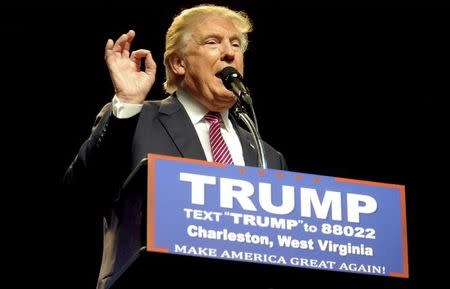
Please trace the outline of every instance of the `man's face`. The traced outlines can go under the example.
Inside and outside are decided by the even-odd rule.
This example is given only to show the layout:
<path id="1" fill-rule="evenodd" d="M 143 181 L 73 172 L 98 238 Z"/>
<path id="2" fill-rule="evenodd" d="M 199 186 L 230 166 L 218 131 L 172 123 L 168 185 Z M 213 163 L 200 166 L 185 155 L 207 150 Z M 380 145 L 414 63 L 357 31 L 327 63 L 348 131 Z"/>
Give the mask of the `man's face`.
<path id="1" fill-rule="evenodd" d="M 235 68 L 243 75 L 243 53 L 239 37 L 239 32 L 231 21 L 220 17 L 208 17 L 194 24 L 190 30 L 192 33 L 183 51 L 182 59 L 183 59 L 185 70 L 184 78 L 181 84 L 183 89 L 196 99 L 209 110 L 214 111 L 223 111 L 229 109 L 236 101 L 235 95 L 225 87 L 220 77 L 220 73 L 223 68 L 227 66 L 231 66 Z"/>

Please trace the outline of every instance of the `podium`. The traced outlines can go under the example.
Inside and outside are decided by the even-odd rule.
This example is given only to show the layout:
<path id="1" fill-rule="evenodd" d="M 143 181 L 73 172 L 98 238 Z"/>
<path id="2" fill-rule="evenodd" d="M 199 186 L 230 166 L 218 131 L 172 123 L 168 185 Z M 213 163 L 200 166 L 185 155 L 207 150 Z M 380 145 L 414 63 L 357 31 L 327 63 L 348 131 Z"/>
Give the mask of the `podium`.
<path id="1" fill-rule="evenodd" d="M 117 274 L 107 282 L 110 289 L 141 289 L 155 288 L 155 278 L 159 278 L 157 284 L 162 284 L 166 287 L 177 286 L 201 288 L 211 288 L 216 286 L 210 284 L 207 280 L 217 280 L 218 285 L 232 288 L 242 286 L 249 286 L 253 288 L 266 285 L 272 282 L 267 278 L 271 269 L 266 266 L 239 262 L 208 259 L 196 257 L 150 252 L 146 249 L 147 205 L 148 158 L 142 160 L 125 181 L 118 196 L 114 210 L 119 220 L 118 229 L 118 247 L 130 248 L 124 252 L 119 250 L 116 258 Z M 168 275 L 173 275 L 173 278 L 164 278 Z"/>
<path id="2" fill-rule="evenodd" d="M 233 166 L 159 155 L 149 155 L 148 159 L 143 160 L 126 180 L 114 206 L 110 225 L 111 233 L 116 237 L 109 256 L 114 259 L 114 272 L 108 278 L 106 288 L 118 289 L 149 288 L 156 283 L 161 284 L 162 276 L 172 276 L 162 281 L 165 286 L 190 286 L 198 288 L 224 287 L 278 287 L 294 276 L 301 276 L 301 268 L 408 278 L 408 270 L 404 186 L 276 170 Z M 388 255 L 383 253 L 386 247 L 391 250 Z M 214 285 L 206 280 L 216 280 Z"/>
<path id="3" fill-rule="evenodd" d="M 142 265 L 142 260 L 147 257 L 145 245 L 146 220 L 145 216 L 146 208 L 147 164 L 147 159 L 143 159 L 127 178 L 122 187 L 117 197 L 111 214 L 116 221 L 111 221 L 111 238 L 114 244 L 110 246 L 112 251 L 107 258 L 113 259 L 114 272 L 107 282 L 106 287 L 111 289 L 124 288 L 131 288 L 133 282 L 139 282 L 139 274 L 135 273 Z M 105 256 L 105 247 L 103 253 Z M 117 223 L 115 226 L 112 223 Z"/>
<path id="4" fill-rule="evenodd" d="M 161 284 L 168 288 L 175 286 L 202 288 L 212 288 L 217 287 L 206 280 L 217 280 L 217 286 L 234 287 L 245 286 L 252 288 L 266 285 L 272 282 L 267 278 L 270 274 L 268 266 L 231 261 L 226 261 L 187 256 L 150 252 L 146 251 L 146 228 L 148 160 L 144 158 L 128 177 L 121 190 L 114 209 L 119 220 L 118 246 L 131 249 L 118 255 L 116 259 L 116 266 L 121 267 L 117 270 L 118 275 L 108 281 L 111 289 L 133 289 L 154 288 L 155 278 L 160 278 L 156 283 Z M 170 278 L 163 277 L 170 275 L 174 276 Z"/>

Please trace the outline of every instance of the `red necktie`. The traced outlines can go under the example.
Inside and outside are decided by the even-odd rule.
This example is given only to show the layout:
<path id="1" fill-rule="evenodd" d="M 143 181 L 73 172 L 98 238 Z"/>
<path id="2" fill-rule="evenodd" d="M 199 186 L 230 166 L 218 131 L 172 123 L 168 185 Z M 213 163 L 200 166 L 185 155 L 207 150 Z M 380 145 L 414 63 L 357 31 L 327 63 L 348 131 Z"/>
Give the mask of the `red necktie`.
<path id="1" fill-rule="evenodd" d="M 225 142 L 221 133 L 220 123 L 222 119 L 220 113 L 216 112 L 209 111 L 204 117 L 210 124 L 209 132 L 211 149 L 213 158 L 213 161 L 221 163 L 230 164 L 234 164 L 229 150 Z"/>

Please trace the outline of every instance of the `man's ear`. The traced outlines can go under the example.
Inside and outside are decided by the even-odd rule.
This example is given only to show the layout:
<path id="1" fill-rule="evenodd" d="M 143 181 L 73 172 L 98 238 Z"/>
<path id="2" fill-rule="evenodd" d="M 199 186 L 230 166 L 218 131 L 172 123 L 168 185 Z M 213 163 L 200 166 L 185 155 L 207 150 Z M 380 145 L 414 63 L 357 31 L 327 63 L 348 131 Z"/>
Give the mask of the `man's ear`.
<path id="1" fill-rule="evenodd" d="M 168 61 L 169 64 L 171 69 L 175 75 L 182 76 L 186 73 L 184 60 L 176 53 L 174 53 L 170 55 Z"/>

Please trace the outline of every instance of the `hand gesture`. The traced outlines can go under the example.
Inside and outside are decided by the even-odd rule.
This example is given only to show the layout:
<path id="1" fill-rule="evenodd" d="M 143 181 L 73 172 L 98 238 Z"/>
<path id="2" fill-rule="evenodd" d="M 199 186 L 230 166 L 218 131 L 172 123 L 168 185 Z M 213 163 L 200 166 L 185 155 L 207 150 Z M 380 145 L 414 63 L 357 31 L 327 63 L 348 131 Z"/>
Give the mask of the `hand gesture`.
<path id="1" fill-rule="evenodd" d="M 111 39 L 108 39 L 105 49 L 105 59 L 115 90 L 116 95 L 122 102 L 142 104 L 155 81 L 156 69 L 156 64 L 149 50 L 141 49 L 134 51 L 130 54 L 130 47 L 135 35 L 135 31 L 131 30 L 127 34 L 122 34 L 115 42 Z M 141 60 L 145 58 L 145 70 L 141 71 Z"/>

